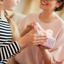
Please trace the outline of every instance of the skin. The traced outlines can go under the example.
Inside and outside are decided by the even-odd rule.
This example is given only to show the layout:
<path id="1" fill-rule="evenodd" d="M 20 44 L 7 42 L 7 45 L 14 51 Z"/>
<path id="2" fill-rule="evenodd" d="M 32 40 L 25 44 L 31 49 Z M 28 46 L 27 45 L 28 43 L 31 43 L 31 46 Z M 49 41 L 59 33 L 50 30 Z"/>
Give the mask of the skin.
<path id="1" fill-rule="evenodd" d="M 42 40 L 45 40 L 41 37 L 47 38 L 41 35 L 35 34 L 37 31 L 37 29 L 32 29 L 31 31 L 19 39 L 17 41 L 21 48 L 25 47 L 26 45 L 30 46 L 28 45 L 37 45 L 42 43 Z M 0 18 L 1 18 L 6 21 L 7 21 L 6 17 L 4 15 L 4 11 L 7 10 L 11 11 L 12 10 L 13 11 L 14 10 L 16 5 L 21 1 L 19 0 L 0 0 Z M 27 33 L 25 31 L 24 29 L 24 33 Z M 22 35 L 23 35 L 23 34 L 22 33 Z"/>
<path id="2" fill-rule="evenodd" d="M 40 21 L 46 23 L 52 22 L 58 19 L 58 17 L 54 12 L 55 9 L 59 7 L 63 4 L 63 2 L 59 3 L 58 4 L 57 0 L 50 1 L 48 0 L 40 0 L 40 7 L 43 11 L 42 12 L 39 16 Z M 47 48 L 42 46 L 38 46 L 40 49 L 44 59 L 45 64 L 51 64 L 51 55 Z M 28 31 L 33 28 L 34 28 L 35 24 L 33 23 L 27 26 L 27 27 L 29 30 Z M 43 40 L 46 41 L 44 43 L 48 41 L 48 39 Z M 42 2 L 42 1 L 45 3 L 44 5 Z M 32 28 L 29 28 L 30 27 Z M 43 32 L 43 31 L 42 30 L 42 32 Z"/>
<path id="3" fill-rule="evenodd" d="M 37 31 L 38 30 L 34 29 L 32 30 L 24 36 L 18 40 L 16 41 L 19 43 L 20 47 L 22 47 L 26 45 L 29 45 L 33 44 L 34 46 L 34 42 L 36 46 L 37 45 L 36 41 L 40 42 L 39 41 L 41 42 L 42 38 L 41 37 L 43 36 L 39 35 L 33 34 L 37 32 Z M 6 19 L 4 15 L 4 10 L 14 10 L 16 5 L 21 1 L 19 0 L 0 0 L 0 16 L 3 20 L 7 20 Z M 25 31 L 26 30 L 22 31 L 25 32 Z M 7 3 L 8 3 L 8 4 L 7 5 Z M 40 41 L 40 39 L 41 39 L 41 40 Z M 22 42 L 24 43 L 21 43 Z M 31 44 L 30 43 L 31 41 Z"/>
<path id="4" fill-rule="evenodd" d="M 48 23 L 48 22 L 52 22 L 58 19 L 57 15 L 54 13 L 54 10 L 63 4 L 61 3 L 63 2 L 59 3 L 58 4 L 57 0 L 50 1 L 46 0 L 40 0 L 40 8 L 44 11 L 39 15 L 39 19 L 43 22 Z M 45 5 L 44 5 L 41 3 L 42 1 L 45 2 Z"/>
<path id="5" fill-rule="evenodd" d="M 52 22 L 58 19 L 57 15 L 54 13 L 54 10 L 60 6 L 62 5 L 62 1 L 61 3 L 56 2 L 58 1 L 56 0 L 51 1 L 51 2 L 47 0 L 48 1 L 44 0 L 40 0 L 40 8 L 43 9 L 43 12 L 40 14 L 39 19 L 43 22 L 47 23 Z M 39 46 L 40 49 L 43 55 L 44 60 L 46 64 L 51 64 L 51 55 L 49 51 L 44 47 L 43 46 Z M 42 4 L 42 1 L 45 2 L 45 5 Z M 46 6 L 46 4 L 47 4 L 47 5 Z"/>

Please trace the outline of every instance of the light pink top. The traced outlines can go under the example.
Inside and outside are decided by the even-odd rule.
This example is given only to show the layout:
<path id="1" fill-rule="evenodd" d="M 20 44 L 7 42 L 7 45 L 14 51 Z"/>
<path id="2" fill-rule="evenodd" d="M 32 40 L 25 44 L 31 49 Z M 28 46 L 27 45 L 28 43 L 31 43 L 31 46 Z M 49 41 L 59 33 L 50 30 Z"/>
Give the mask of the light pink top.
<path id="1" fill-rule="evenodd" d="M 47 23 L 41 22 L 39 19 L 39 14 L 41 13 L 31 13 L 33 14 L 29 14 L 25 19 L 24 18 L 22 22 L 21 20 L 21 23 L 19 25 L 19 29 L 20 33 L 23 31 L 28 24 L 34 22 L 38 22 L 41 26 L 43 29 L 48 30 L 46 29 L 51 29 L 53 32 L 53 36 L 56 40 L 56 41 L 55 45 L 53 49 L 48 49 L 51 54 L 51 64 L 64 64 L 64 26 L 63 28 L 64 23 L 62 19 L 60 18 L 57 20 L 53 22 Z M 21 64 L 45 64 L 43 58 L 43 54 L 42 56 L 41 52 L 37 46 L 30 46 L 28 47 L 21 52 L 22 53 L 17 54 L 15 58 L 17 62 L 19 62 Z"/>

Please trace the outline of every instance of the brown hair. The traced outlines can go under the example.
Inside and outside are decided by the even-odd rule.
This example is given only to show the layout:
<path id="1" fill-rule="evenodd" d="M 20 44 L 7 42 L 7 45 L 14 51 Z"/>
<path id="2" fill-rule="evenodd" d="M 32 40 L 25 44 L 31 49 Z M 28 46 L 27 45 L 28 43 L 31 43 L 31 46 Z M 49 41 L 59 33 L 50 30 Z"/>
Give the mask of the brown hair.
<path id="1" fill-rule="evenodd" d="M 5 11 L 4 11 L 6 19 L 8 20 L 11 30 L 12 34 L 12 42 L 17 41 L 15 40 L 19 39 L 20 36 L 19 33 L 17 25 L 15 24 L 9 16 L 7 12 Z"/>
<path id="2" fill-rule="evenodd" d="M 63 3 L 60 7 L 55 9 L 55 11 L 59 11 L 63 9 L 64 3 L 63 0 L 57 0 L 58 4 L 59 3 L 63 2 Z"/>

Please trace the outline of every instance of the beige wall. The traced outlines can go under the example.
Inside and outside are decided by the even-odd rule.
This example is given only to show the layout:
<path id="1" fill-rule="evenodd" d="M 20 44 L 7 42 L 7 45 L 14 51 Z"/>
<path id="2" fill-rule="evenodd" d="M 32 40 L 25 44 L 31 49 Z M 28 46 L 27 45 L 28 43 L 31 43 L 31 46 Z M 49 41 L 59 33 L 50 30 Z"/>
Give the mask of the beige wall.
<path id="1" fill-rule="evenodd" d="M 30 13 L 37 12 L 41 11 L 40 10 L 39 6 L 40 0 L 20 0 L 20 4 L 19 2 L 18 5 L 16 7 L 15 12 L 20 12 L 18 13 L 26 14 L 26 15 Z M 64 18 L 64 8 L 62 11 L 58 12 L 56 12 L 63 20 Z"/>
<path id="2" fill-rule="evenodd" d="M 28 14 L 34 12 L 38 12 L 39 10 L 39 4 L 40 0 L 20 0 L 20 2 L 16 7 L 15 12 L 19 12 L 24 14 Z"/>

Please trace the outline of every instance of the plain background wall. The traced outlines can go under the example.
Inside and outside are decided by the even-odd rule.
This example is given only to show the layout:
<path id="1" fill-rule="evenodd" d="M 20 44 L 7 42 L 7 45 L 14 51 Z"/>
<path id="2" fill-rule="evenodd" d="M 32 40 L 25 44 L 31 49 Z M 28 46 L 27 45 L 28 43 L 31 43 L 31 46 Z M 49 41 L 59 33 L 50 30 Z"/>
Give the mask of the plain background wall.
<path id="1" fill-rule="evenodd" d="M 20 0 L 20 4 L 19 2 L 18 5 L 17 4 L 16 8 L 14 12 L 16 12 L 27 15 L 28 14 L 34 12 L 40 12 L 41 11 L 39 7 L 39 4 L 40 0 Z M 62 11 L 58 12 L 56 12 L 64 21 L 64 8 Z"/>

